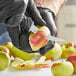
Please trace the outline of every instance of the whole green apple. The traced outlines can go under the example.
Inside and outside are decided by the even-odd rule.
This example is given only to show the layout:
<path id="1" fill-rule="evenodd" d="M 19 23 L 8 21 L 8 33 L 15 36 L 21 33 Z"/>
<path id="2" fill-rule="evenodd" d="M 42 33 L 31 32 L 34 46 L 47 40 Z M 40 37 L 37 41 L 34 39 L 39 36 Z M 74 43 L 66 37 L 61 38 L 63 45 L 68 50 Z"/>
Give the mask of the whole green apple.
<path id="1" fill-rule="evenodd" d="M 61 46 L 57 43 L 56 42 L 54 48 L 45 53 L 46 59 L 51 59 L 53 61 L 58 59 L 61 58 L 62 52 Z"/>
<path id="2" fill-rule="evenodd" d="M 10 63 L 10 59 L 9 55 L 2 51 L 0 51 L 0 70 L 3 70 L 7 68 L 8 66 L 9 68 Z"/>
<path id="3" fill-rule="evenodd" d="M 59 63 L 54 63 L 51 68 L 53 76 L 71 76 L 72 75 L 74 71 L 74 67 L 73 67 L 72 63 L 68 62 L 61 62 Z"/>
<path id="4" fill-rule="evenodd" d="M 75 54 L 76 54 L 76 51 L 73 45 L 73 43 L 67 42 L 69 43 L 65 43 L 61 46 L 62 48 L 62 58 L 67 58 L 72 55 Z"/>

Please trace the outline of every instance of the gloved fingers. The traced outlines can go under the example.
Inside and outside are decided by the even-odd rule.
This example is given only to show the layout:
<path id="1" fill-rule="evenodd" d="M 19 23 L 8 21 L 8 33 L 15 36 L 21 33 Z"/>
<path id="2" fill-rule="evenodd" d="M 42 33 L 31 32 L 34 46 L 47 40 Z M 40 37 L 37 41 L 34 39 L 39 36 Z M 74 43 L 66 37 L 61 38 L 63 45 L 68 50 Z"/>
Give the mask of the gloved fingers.
<path id="1" fill-rule="evenodd" d="M 21 30 L 25 35 L 27 30 L 28 33 L 29 31 L 29 30 L 32 24 L 32 19 L 30 17 L 26 17 L 26 19 L 24 16 L 24 18 L 20 24 Z"/>
<path id="2" fill-rule="evenodd" d="M 46 22 L 46 26 L 50 29 L 51 33 L 51 35 L 56 36 L 57 32 L 57 30 L 54 20 L 52 12 L 47 9 L 43 8 L 45 9 L 41 8 L 43 9 L 39 9 L 40 13 L 42 17 Z"/>
<path id="3" fill-rule="evenodd" d="M 12 42 L 14 45 L 15 46 L 18 48 L 19 48 L 19 36 L 20 30 L 19 32 L 19 27 L 18 26 L 16 27 L 7 27 L 7 29 L 9 33 L 10 39 L 11 37 Z"/>
<path id="4" fill-rule="evenodd" d="M 36 5 L 35 5 L 33 0 L 29 0 L 28 5 L 26 10 L 29 15 L 35 23 L 35 24 L 40 25 L 45 25 L 46 23 L 42 18 L 40 14 L 40 13 L 36 7 Z"/>
<path id="5" fill-rule="evenodd" d="M 44 47 L 40 49 L 40 54 L 43 55 L 47 52 L 54 47 L 55 43 L 56 42 L 49 41 L 47 45 Z"/>

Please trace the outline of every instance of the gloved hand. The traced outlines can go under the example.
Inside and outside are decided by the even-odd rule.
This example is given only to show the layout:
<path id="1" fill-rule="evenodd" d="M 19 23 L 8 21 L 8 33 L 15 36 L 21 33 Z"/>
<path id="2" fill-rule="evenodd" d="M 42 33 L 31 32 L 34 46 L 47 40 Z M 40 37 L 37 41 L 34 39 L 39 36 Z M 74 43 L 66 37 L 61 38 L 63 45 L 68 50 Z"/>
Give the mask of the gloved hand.
<path id="1" fill-rule="evenodd" d="M 43 19 L 44 19 L 46 23 L 45 27 L 46 25 L 50 30 L 52 36 L 56 36 L 57 34 L 57 29 L 54 21 L 55 17 L 54 13 L 50 10 L 46 8 L 44 8 L 38 7 L 38 8 Z M 49 41 L 47 45 L 44 47 L 40 49 L 40 54 L 43 55 L 49 50 L 53 48 L 55 43 L 54 41 Z"/>
<path id="2" fill-rule="evenodd" d="M 9 35 L 11 38 L 13 43 L 16 47 L 26 51 L 28 52 L 32 52 L 31 48 L 28 42 L 28 31 L 31 26 L 32 25 L 28 25 L 25 27 L 27 31 L 26 33 L 27 33 L 26 37 L 25 35 L 24 38 L 22 33 L 23 33 L 22 25 L 21 27 L 20 22 L 22 24 L 24 20 L 26 20 L 26 22 L 24 22 L 26 25 L 27 19 L 26 14 L 25 16 L 26 11 L 30 13 L 29 14 L 33 20 L 34 21 L 41 24 L 41 25 L 45 25 L 45 22 L 40 15 L 40 14 L 35 5 L 34 4 L 33 0 L 1 0 L 0 3 L 0 23 L 8 24 L 7 25 L 7 29 L 9 33 Z M 22 37 L 25 42 L 26 45 L 25 46 L 25 48 L 23 48 L 24 45 L 22 45 L 23 41 L 22 41 L 21 40 Z M 26 39 L 25 41 L 24 39 Z M 24 25 L 23 26 L 24 28 Z"/>
<path id="3" fill-rule="evenodd" d="M 54 13 L 48 9 L 47 8 L 41 8 L 41 7 L 38 7 L 38 9 L 42 17 L 45 21 L 47 23 L 44 25 L 47 26 L 50 30 L 52 36 L 56 36 L 57 33 L 57 29 L 56 28 L 54 20 L 55 16 Z M 27 18 L 27 20 L 25 19 L 21 22 L 21 29 L 22 29 L 22 32 L 20 37 L 20 46 L 22 46 L 22 48 L 25 48 L 25 46 L 27 46 L 28 48 L 31 48 L 29 47 L 30 45 L 29 45 L 28 36 L 27 35 L 29 35 L 28 30 L 26 29 L 27 25 L 30 26 L 32 24 L 32 20 L 30 18 Z M 54 41 L 50 41 L 48 43 L 46 46 L 35 52 L 39 52 L 42 55 L 44 55 L 48 50 L 52 49 L 54 46 L 55 43 Z M 35 20 L 34 21 L 35 22 L 35 25 L 41 25 L 41 22 L 40 21 L 38 22 L 37 21 L 35 22 Z M 27 12 L 28 13 L 28 16 L 31 16 L 32 17 L 32 15 L 29 14 L 29 12 Z M 29 45 L 29 46 L 26 45 Z M 30 51 L 33 52 L 33 51 Z M 32 50 L 30 49 L 30 50 Z M 37 19 L 36 19 L 37 20 Z M 26 40 L 27 39 L 27 40 Z M 26 43 L 26 44 L 25 43 Z"/>

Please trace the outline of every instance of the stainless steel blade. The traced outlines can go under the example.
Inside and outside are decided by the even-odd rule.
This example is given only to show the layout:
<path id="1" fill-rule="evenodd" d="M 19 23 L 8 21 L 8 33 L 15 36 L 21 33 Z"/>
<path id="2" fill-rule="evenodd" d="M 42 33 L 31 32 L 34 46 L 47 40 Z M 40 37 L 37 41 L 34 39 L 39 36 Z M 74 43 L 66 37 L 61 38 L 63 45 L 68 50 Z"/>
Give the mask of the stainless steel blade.
<path id="1" fill-rule="evenodd" d="M 47 40 L 59 42 L 64 42 L 66 40 L 58 38 L 50 35 L 48 35 L 47 38 Z"/>

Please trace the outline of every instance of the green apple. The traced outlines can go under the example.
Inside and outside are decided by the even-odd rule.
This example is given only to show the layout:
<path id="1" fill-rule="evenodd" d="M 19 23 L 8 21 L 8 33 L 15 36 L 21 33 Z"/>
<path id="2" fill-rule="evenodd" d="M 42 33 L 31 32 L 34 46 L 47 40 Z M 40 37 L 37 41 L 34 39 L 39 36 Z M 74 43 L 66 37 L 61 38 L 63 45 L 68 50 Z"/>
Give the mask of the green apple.
<path id="1" fill-rule="evenodd" d="M 51 68 L 53 76 L 71 76 L 72 75 L 74 71 L 74 67 L 73 67 L 72 63 L 68 62 L 61 62 L 59 63 L 54 63 Z"/>
<path id="2" fill-rule="evenodd" d="M 10 59 L 9 55 L 2 51 L 0 51 L 0 70 L 3 70 L 10 66 Z"/>
<path id="3" fill-rule="evenodd" d="M 62 49 L 62 58 L 67 58 L 72 55 L 76 54 L 76 51 L 73 45 L 73 43 L 68 42 L 66 43 L 65 43 L 61 45 Z"/>
<path id="4" fill-rule="evenodd" d="M 13 43 L 12 42 L 8 42 L 5 44 L 3 45 L 9 49 L 9 50 L 13 47 Z"/>
<path id="5" fill-rule="evenodd" d="M 15 57 L 16 57 L 20 58 L 24 60 L 28 60 L 32 59 L 35 55 L 35 53 L 28 53 L 15 47 L 13 46 L 11 50 L 10 50 L 12 55 Z"/>
<path id="6" fill-rule="evenodd" d="M 48 27 L 44 26 L 39 26 L 39 28 L 38 26 L 39 30 L 36 34 L 32 33 L 30 34 L 29 38 L 29 42 L 31 47 L 33 51 L 36 51 L 45 46 L 48 42 L 49 41 L 45 38 L 49 35 L 50 35 L 50 29 L 49 31 Z"/>
<path id="7" fill-rule="evenodd" d="M 46 59 L 51 59 L 53 61 L 58 59 L 61 58 L 62 52 L 62 50 L 59 44 L 57 43 L 56 42 L 54 48 L 45 53 Z"/>
<path id="8" fill-rule="evenodd" d="M 2 51 L 9 55 L 10 57 L 11 55 L 11 54 L 9 50 L 9 49 L 4 46 L 0 46 L 0 51 Z"/>

